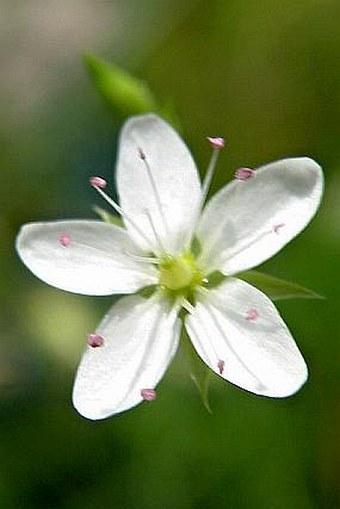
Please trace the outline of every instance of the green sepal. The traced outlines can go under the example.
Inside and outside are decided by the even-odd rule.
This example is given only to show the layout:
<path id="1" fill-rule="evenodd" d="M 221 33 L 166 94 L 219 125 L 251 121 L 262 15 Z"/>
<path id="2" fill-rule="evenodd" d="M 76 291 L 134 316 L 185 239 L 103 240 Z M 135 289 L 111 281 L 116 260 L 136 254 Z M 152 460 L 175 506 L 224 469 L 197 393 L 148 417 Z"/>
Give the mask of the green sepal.
<path id="1" fill-rule="evenodd" d="M 193 347 L 184 327 L 182 329 L 180 347 L 180 351 L 183 356 L 189 369 L 190 377 L 198 390 L 203 404 L 206 409 L 209 413 L 212 413 L 209 401 L 209 386 L 213 373 L 201 360 Z"/>
<path id="2" fill-rule="evenodd" d="M 157 103 L 147 84 L 143 81 L 138 79 L 117 65 L 110 63 L 91 54 L 85 54 L 84 58 L 86 69 L 96 88 L 114 114 L 118 116 L 121 121 L 131 115 L 140 114 L 148 112 L 157 111 Z"/>
<path id="3" fill-rule="evenodd" d="M 264 293 L 274 301 L 279 300 L 296 298 L 315 299 L 323 299 L 324 297 L 311 290 L 294 283 L 256 271 L 251 270 L 236 275 L 236 277 L 245 281 L 256 287 Z"/>
<path id="4" fill-rule="evenodd" d="M 151 297 L 157 290 L 157 285 L 151 285 L 146 287 L 145 287 L 138 291 L 136 293 L 140 296 L 147 299 Z"/>
<path id="5" fill-rule="evenodd" d="M 221 284 L 221 283 L 227 279 L 227 276 L 223 275 L 220 271 L 215 271 L 211 273 L 206 277 L 206 282 L 205 284 L 206 288 L 211 289 L 216 287 Z"/>
<path id="6" fill-rule="evenodd" d="M 122 219 L 119 217 L 112 214 L 108 212 L 104 209 L 100 207 L 94 205 L 93 209 L 98 216 L 105 222 L 111 224 L 113 224 L 119 227 L 124 227 L 124 223 Z"/>

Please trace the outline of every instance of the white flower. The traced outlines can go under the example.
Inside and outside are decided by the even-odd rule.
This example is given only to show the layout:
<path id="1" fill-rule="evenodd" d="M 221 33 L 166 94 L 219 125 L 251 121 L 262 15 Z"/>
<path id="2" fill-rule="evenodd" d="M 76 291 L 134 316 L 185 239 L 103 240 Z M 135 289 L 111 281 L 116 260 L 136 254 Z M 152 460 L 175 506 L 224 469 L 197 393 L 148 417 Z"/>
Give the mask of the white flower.
<path id="1" fill-rule="evenodd" d="M 321 169 L 313 160 L 306 158 L 284 159 L 253 170 L 242 168 L 237 171 L 234 180 L 216 194 L 202 210 L 219 149 L 224 145 L 219 137 L 210 139 L 214 148 L 212 160 L 202 187 L 194 161 L 185 144 L 171 127 L 155 115 L 132 117 L 124 126 L 120 137 L 117 178 L 120 207 L 103 192 L 105 181 L 95 176 L 91 183 L 113 207 L 121 213 L 125 228 L 95 220 L 76 220 L 26 224 L 20 231 L 17 241 L 17 249 L 23 261 L 35 275 L 53 286 L 73 292 L 90 295 L 135 294 L 123 297 L 112 307 L 95 332 L 88 336 L 89 344 L 78 369 L 74 386 L 73 401 L 77 410 L 88 419 L 100 419 L 126 410 L 145 400 L 152 400 L 156 397 L 155 388 L 177 351 L 182 323 L 179 312 L 183 306 L 187 312 L 182 321 L 200 358 L 218 375 L 249 392 L 272 397 L 286 397 L 297 391 L 307 378 L 307 367 L 289 331 L 269 298 L 256 288 L 235 277 L 239 273 L 256 266 L 275 254 L 304 228 L 316 212 L 322 192 L 323 180 Z M 217 271 L 226 276 L 218 286 L 210 287 L 209 276 Z M 146 287 L 155 289 L 148 298 L 138 291 Z"/>

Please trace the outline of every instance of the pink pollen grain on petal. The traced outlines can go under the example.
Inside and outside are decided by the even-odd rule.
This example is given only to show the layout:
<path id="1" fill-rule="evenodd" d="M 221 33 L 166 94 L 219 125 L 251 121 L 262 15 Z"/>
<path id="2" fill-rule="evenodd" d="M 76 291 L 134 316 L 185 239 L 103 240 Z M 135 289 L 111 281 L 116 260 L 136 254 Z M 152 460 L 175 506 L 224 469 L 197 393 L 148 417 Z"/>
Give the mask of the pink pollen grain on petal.
<path id="1" fill-rule="evenodd" d="M 250 308 L 246 313 L 246 319 L 250 321 L 254 321 L 258 319 L 259 315 L 258 311 L 254 308 Z"/>
<path id="2" fill-rule="evenodd" d="M 255 175 L 255 171 L 249 168 L 242 167 L 242 168 L 237 169 L 234 174 L 235 179 L 243 181 L 246 181 L 254 177 Z"/>
<path id="3" fill-rule="evenodd" d="M 209 141 L 213 148 L 218 149 L 224 148 L 225 144 L 225 141 L 223 137 L 207 137 L 208 142 Z"/>
<path id="4" fill-rule="evenodd" d="M 156 392 L 154 389 L 148 388 L 146 388 L 141 390 L 141 395 L 144 401 L 152 401 L 156 399 Z"/>
<path id="5" fill-rule="evenodd" d="M 225 365 L 225 361 L 220 359 L 217 364 L 218 370 L 219 370 L 219 374 L 222 375 L 224 371 Z"/>
<path id="6" fill-rule="evenodd" d="M 104 342 L 104 338 L 100 335 L 95 333 L 91 333 L 87 335 L 87 341 L 89 346 L 93 348 L 97 348 L 103 346 Z"/>
<path id="7" fill-rule="evenodd" d="M 281 223 L 273 226 L 273 231 L 277 234 L 279 234 L 282 227 L 283 228 L 285 225 L 285 223 Z"/>
<path id="8" fill-rule="evenodd" d="M 98 188 L 103 189 L 107 186 L 107 184 L 106 180 L 101 177 L 97 176 L 91 176 L 89 180 L 91 185 Z"/>
<path id="9" fill-rule="evenodd" d="M 70 244 L 71 240 L 70 236 L 66 233 L 62 233 L 59 238 L 59 240 L 60 244 L 64 247 L 66 247 Z"/>

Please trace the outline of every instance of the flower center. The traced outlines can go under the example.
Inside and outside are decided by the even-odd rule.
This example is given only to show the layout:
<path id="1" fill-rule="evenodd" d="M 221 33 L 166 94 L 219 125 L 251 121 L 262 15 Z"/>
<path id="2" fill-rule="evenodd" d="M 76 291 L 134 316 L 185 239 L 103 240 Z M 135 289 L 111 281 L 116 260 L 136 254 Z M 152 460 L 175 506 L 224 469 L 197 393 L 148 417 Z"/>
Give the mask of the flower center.
<path id="1" fill-rule="evenodd" d="M 160 264 L 159 269 L 160 269 L 159 284 L 165 289 L 170 290 L 170 292 L 175 292 L 186 293 L 194 289 L 198 285 L 202 284 L 203 279 L 203 275 L 197 266 L 195 258 L 191 253 L 187 253 L 178 257 L 167 256 Z"/>

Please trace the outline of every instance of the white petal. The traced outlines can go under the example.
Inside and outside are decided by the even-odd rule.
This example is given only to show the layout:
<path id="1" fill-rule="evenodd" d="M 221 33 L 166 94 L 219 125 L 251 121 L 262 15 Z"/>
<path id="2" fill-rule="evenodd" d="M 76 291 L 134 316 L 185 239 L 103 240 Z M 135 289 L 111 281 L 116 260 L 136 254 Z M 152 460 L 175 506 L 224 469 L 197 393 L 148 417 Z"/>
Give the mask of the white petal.
<path id="1" fill-rule="evenodd" d="M 320 166 L 309 158 L 296 158 L 278 161 L 259 168 L 253 177 L 245 181 L 235 180 L 215 195 L 204 210 L 198 232 L 198 236 L 204 246 L 200 263 L 209 270 L 220 270 L 228 276 L 256 266 L 275 254 L 305 227 L 314 215 L 319 205 L 323 187 L 323 178 Z"/>
<path id="2" fill-rule="evenodd" d="M 186 326 L 191 339 L 198 353 L 206 364 L 216 373 L 237 386 L 257 394 L 273 397 L 286 397 L 296 392 L 307 379 L 307 368 L 303 358 L 285 324 L 271 301 L 261 292 L 245 282 L 231 278 L 199 299 L 195 312 L 186 319 Z"/>
<path id="3" fill-rule="evenodd" d="M 169 307 L 169 303 L 163 298 L 156 295 L 149 299 L 145 299 L 139 296 L 131 296 L 123 298 L 113 306 L 98 328 L 96 332 L 104 338 L 104 346 L 97 348 L 88 347 L 79 366 L 75 382 L 73 394 L 73 402 L 76 409 L 84 416 L 90 419 L 101 419 L 126 410 L 138 404 L 143 400 L 140 392 L 144 389 L 154 389 L 171 361 L 177 349 L 179 339 L 180 325 L 176 310 Z"/>
<path id="4" fill-rule="evenodd" d="M 156 236 L 160 238 L 162 244 L 169 252 L 174 253 L 184 249 L 186 243 L 190 240 L 201 198 L 201 191 L 199 177 L 195 163 L 188 149 L 182 140 L 172 128 L 157 116 L 151 114 L 143 116 L 133 117 L 124 125 L 121 133 L 117 169 L 117 183 L 121 206 L 127 214 L 147 236 L 149 243 L 145 242 L 132 226 L 130 222 L 126 220 L 126 226 L 139 244 L 144 248 L 150 248 L 156 251 L 163 251 L 162 246 Z M 150 180 L 146 164 L 150 168 L 158 195 L 158 201 Z M 142 160 L 140 156 L 140 150 L 145 154 L 146 160 Z M 150 217 L 153 227 L 150 223 Z"/>
<path id="5" fill-rule="evenodd" d="M 45 223 L 31 223 L 23 226 L 17 237 L 16 248 L 22 260 L 33 273 L 45 282 L 60 289 L 82 294 L 95 295 L 105 295 L 119 293 L 131 293 L 156 282 L 156 272 L 152 265 L 135 261 L 128 253 L 136 252 L 136 247 L 130 240 L 126 230 L 100 221 L 84 221 L 60 221 Z M 63 245 L 63 237 L 69 241 L 68 245 Z"/>

